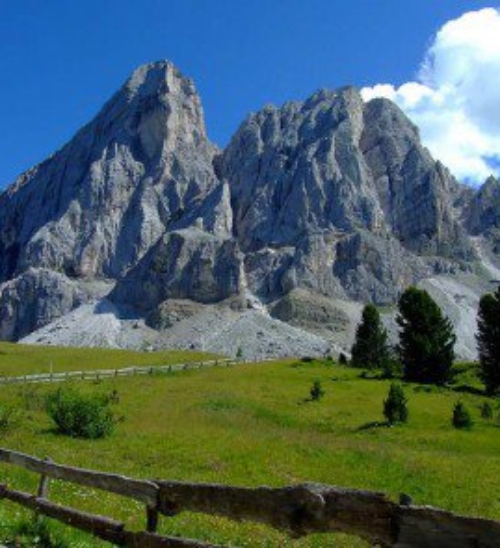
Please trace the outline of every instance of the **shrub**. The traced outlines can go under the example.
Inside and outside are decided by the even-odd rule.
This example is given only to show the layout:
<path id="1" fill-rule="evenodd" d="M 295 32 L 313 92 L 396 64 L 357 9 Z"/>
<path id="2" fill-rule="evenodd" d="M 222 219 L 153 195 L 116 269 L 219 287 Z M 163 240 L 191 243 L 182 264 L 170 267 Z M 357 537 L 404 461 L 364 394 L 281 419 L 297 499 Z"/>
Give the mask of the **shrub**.
<path id="1" fill-rule="evenodd" d="M 95 439 L 107 436 L 112 433 L 115 423 L 110 407 L 110 396 L 99 394 L 81 394 L 70 388 L 59 388 L 58 390 L 48 395 L 46 402 L 46 411 L 55 423 L 60 433 L 73 437 Z"/>
<path id="2" fill-rule="evenodd" d="M 452 424 L 455 428 L 460 429 L 470 429 L 473 423 L 469 412 L 466 407 L 463 403 L 459 401 L 455 404 L 452 417 Z"/>
<path id="3" fill-rule="evenodd" d="M 315 380 L 310 390 L 310 397 L 311 401 L 318 401 L 324 396 L 324 392 L 322 388 L 321 383 L 319 380 Z"/>
<path id="4" fill-rule="evenodd" d="M 384 402 L 383 413 L 390 425 L 397 423 L 406 423 L 408 419 L 408 415 L 407 400 L 402 387 L 398 384 L 392 383 L 390 387 L 387 399 Z"/>

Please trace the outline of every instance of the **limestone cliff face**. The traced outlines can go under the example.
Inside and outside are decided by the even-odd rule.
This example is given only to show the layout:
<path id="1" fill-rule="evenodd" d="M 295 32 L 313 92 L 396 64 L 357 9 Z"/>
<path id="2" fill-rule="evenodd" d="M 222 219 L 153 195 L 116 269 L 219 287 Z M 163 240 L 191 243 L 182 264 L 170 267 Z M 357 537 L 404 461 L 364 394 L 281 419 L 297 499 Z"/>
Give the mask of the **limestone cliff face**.
<path id="1" fill-rule="evenodd" d="M 0 338 L 17 339 L 93 297 L 109 293 L 109 286 L 96 283 L 103 279 L 116 286 L 109 295 L 115 302 L 130 305 L 149 317 L 169 308 L 168 301 L 214 303 L 234 297 L 253 306 L 260 299 L 271 310 L 288 295 L 316 295 L 318 299 L 334 299 L 393 304 L 404 287 L 437 273 L 472 269 L 478 247 L 468 234 L 492 237 L 499 225 L 499 181 L 490 181 L 477 193 L 465 189 L 421 146 L 417 129 L 393 103 L 380 98 L 365 104 L 355 88 L 317 92 L 305 101 L 265 108 L 247 118 L 224 151 L 220 151 L 207 139 L 200 100 L 192 82 L 167 61 L 141 66 L 94 119 L 57 153 L 19 177 L 0 197 Z"/>
<path id="2" fill-rule="evenodd" d="M 72 277 L 119 276 L 132 267 L 158 239 L 172 221 L 177 220 L 199 200 L 215 188 L 217 182 L 211 165 L 216 150 L 207 140 L 199 98 L 191 81 L 185 77 L 169 62 L 161 62 L 138 68 L 123 87 L 104 107 L 94 120 L 80 131 L 67 145 L 43 163 L 22 175 L 0 198 L 0 280 L 6 280 L 32 266 L 54 269 Z"/>
<path id="3" fill-rule="evenodd" d="M 355 89 L 345 88 L 335 92 L 320 91 L 303 103 L 288 103 L 281 108 L 269 107 L 247 118 L 225 151 L 219 163 L 221 175 L 231 186 L 235 236 L 246 254 L 247 273 L 253 290 L 269 299 L 294 287 L 305 287 L 327 295 L 392 303 L 404 287 L 432 271 L 430 264 L 435 256 L 446 261 L 473 260 L 473 250 L 459 221 L 452 199 L 460 187 L 443 166 L 435 162 L 421 145 L 417 129 L 392 102 L 380 99 L 365 104 Z M 262 277 L 267 279 L 268 287 L 262 287 Z M 271 276 L 264 276 L 265 269 L 273 271 Z"/>
<path id="4" fill-rule="evenodd" d="M 482 186 L 474 192 L 470 190 L 466 199 L 461 204 L 463 211 L 464 224 L 473 236 L 482 239 L 485 247 L 492 252 L 491 260 L 499 264 L 500 246 L 500 181 L 493 177 L 489 177 Z"/>
<path id="5" fill-rule="evenodd" d="M 239 293 L 241 289 L 242 279 L 242 256 L 235 241 L 231 239 L 224 239 L 198 229 L 192 228 L 168 233 L 156 243 L 141 261 L 118 284 L 111 294 L 111 300 L 130 305 L 144 312 L 151 312 L 167 299 L 188 299 L 202 303 L 216 303 Z"/>
<path id="6" fill-rule="evenodd" d="M 364 109 L 364 126 L 360 147 L 368 168 L 367 184 L 375 186 L 389 231 L 406 249 L 425 256 L 438 256 L 456 259 L 470 260 L 474 258 L 471 247 L 467 240 L 465 232 L 458 219 L 458 212 L 454 207 L 454 199 L 462 191 L 460 186 L 441 163 L 435 162 L 420 141 L 418 130 L 400 110 L 397 106 L 385 99 L 376 99 L 369 102 Z"/>

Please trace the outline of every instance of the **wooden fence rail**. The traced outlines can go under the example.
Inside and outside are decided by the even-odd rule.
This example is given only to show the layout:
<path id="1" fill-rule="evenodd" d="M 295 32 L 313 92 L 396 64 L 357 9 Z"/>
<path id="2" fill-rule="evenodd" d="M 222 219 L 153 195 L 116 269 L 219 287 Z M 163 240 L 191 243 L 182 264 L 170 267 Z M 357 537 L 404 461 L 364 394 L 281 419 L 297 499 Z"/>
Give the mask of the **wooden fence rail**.
<path id="1" fill-rule="evenodd" d="M 72 371 L 57 373 L 43 373 L 27 375 L 9 376 L 0 376 L 0 384 L 6 385 L 24 383 L 42 383 L 61 382 L 71 380 L 97 380 L 116 377 L 140 375 L 151 375 L 157 373 L 165 373 L 219 366 L 229 366 L 253 362 L 254 360 L 225 358 L 221 359 L 167 365 L 149 366 L 131 366 L 124 368 L 81 371 Z M 260 362 L 269 360 L 258 360 Z"/>
<path id="2" fill-rule="evenodd" d="M 236 520 L 246 520 L 263 523 L 297 537 L 312 533 L 341 532 L 352 534 L 384 547 L 414 548 L 500 548 L 500 522 L 478 518 L 460 516 L 446 511 L 427 506 L 418 506 L 395 503 L 382 493 L 342 488 L 319 484 L 305 484 L 279 488 L 246 488 L 212 484 L 202 484 L 159 480 L 151 481 L 134 479 L 119 475 L 65 466 L 6 449 L 0 449 L 0 462 L 16 465 L 41 475 L 40 486 L 37 495 L 21 492 L 0 483 L 0 497 L 34 510 L 37 514 L 47 516 L 121 546 L 148 548 L 171 547 L 191 547 L 206 548 L 214 545 L 198 541 L 161 536 L 156 533 L 159 515 L 170 517 L 184 511 L 196 512 L 222 516 Z M 126 531 L 123 523 L 102 516 L 91 514 L 56 504 L 48 500 L 48 478 L 54 478 L 128 497 L 144 503 L 146 522 L 145 531 L 139 532 Z"/>

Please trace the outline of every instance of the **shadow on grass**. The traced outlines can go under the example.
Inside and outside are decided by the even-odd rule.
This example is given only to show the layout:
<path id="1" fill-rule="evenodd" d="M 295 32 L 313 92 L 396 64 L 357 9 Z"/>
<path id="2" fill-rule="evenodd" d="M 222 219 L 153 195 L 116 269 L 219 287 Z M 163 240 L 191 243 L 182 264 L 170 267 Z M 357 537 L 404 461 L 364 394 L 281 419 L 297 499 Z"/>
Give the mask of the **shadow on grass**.
<path id="1" fill-rule="evenodd" d="M 392 426 L 386 421 L 371 421 L 373 422 L 368 422 L 360 426 L 355 430 L 358 431 L 362 431 L 371 430 L 379 428 L 387 428 Z"/>
<path id="2" fill-rule="evenodd" d="M 486 392 L 483 389 L 464 384 L 454 386 L 450 389 L 455 392 L 456 392 L 469 394 L 481 396 L 487 396 Z"/>

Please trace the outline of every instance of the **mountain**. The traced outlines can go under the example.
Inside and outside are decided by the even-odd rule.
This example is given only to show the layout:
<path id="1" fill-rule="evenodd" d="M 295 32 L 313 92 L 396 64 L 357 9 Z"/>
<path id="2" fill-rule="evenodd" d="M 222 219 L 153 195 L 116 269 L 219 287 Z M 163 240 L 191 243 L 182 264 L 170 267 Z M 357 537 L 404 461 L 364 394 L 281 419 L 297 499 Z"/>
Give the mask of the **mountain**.
<path id="1" fill-rule="evenodd" d="M 81 306 L 92 316 L 102 309 L 113 310 L 119 321 L 147 322 L 147 339 L 160 346 L 171 342 L 171 329 L 190 334 L 190 340 L 176 339 L 178 346 L 197 345 L 190 330 L 200 317 L 226 318 L 224 310 L 249 319 L 244 328 L 258 330 L 259 317 L 288 338 L 288 348 L 273 341 L 268 353 L 287 353 L 294 338 L 319 336 L 342 347 L 347 347 L 362 303 L 370 301 L 390 308 L 408 284 L 428 284 L 448 309 L 463 306 L 455 296 L 472 291 L 467 307 L 464 338 L 473 341 L 470 312 L 499 262 L 500 183 L 491 177 L 477 192 L 457 182 L 444 166 L 434 160 L 420 142 L 418 130 L 396 105 L 383 98 L 364 103 L 357 89 L 321 90 L 302 102 L 289 102 L 281 107 L 267 106 L 244 121 L 224 151 L 219 150 L 207 139 L 201 102 L 192 82 L 167 61 L 140 66 L 93 120 L 64 147 L 42 163 L 21 175 L 0 197 L 0 337 L 15 341 L 45 326 L 42 340 L 56 343 L 67 313 Z M 280 319 L 301 329 L 291 337 Z M 98 301 L 110 304 L 101 308 L 87 305 Z M 215 329 L 209 320 L 204 323 L 206 330 Z M 469 340 L 463 353 L 473 352 Z M 313 348 L 325 349 L 311 338 Z M 49 330 L 56 319 L 60 327 Z M 77 333 L 69 342 L 78 343 Z"/>

